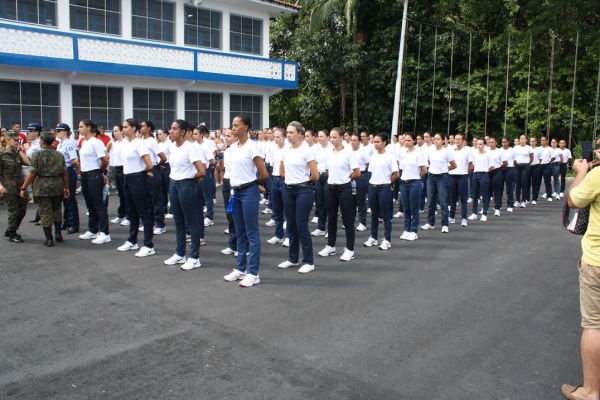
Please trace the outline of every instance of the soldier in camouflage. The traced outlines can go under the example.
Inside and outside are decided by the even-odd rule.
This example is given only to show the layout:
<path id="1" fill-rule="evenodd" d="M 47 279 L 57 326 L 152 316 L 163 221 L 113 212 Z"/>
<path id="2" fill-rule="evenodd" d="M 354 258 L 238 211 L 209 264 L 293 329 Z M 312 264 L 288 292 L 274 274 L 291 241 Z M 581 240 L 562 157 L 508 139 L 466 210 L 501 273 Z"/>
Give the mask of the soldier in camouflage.
<path id="1" fill-rule="evenodd" d="M 20 147 L 19 136 L 15 133 L 10 132 L 5 134 L 4 139 L 6 143 L 5 147 L 0 150 L 0 193 L 8 207 L 8 227 L 5 236 L 8 236 L 10 242 L 19 243 L 24 242 L 17 231 L 26 213 L 27 201 L 19 196 L 19 189 L 23 183 L 22 170 L 22 165 L 29 165 L 29 159 Z"/>
<path id="2" fill-rule="evenodd" d="M 33 182 L 33 192 L 34 200 L 39 206 L 41 219 L 40 224 L 43 228 L 46 237 L 45 246 L 50 247 L 54 245 L 52 234 L 52 227 L 54 224 L 55 230 L 55 239 L 59 242 L 63 240 L 61 232 L 62 214 L 62 198 L 69 198 L 68 179 L 64 156 L 62 154 L 51 147 L 55 139 L 54 135 L 50 133 L 44 133 L 41 137 L 41 143 L 42 149 L 33 154 L 30 165 L 29 174 L 22 186 L 20 194 L 24 199 L 25 195 L 25 190 L 29 184 Z"/>

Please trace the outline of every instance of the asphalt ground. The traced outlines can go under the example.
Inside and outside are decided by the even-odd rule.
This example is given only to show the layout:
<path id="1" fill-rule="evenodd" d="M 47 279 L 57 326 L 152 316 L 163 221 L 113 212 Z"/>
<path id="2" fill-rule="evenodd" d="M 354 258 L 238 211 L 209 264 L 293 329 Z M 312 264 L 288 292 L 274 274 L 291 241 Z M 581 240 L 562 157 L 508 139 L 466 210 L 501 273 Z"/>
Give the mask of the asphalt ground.
<path id="1" fill-rule="evenodd" d="M 35 205 L 31 205 L 20 231 L 26 243 L 14 244 L 0 239 L 0 398 L 31 399 L 550 399 L 561 399 L 561 383 L 582 384 L 579 350 L 580 324 L 577 261 L 580 255 L 580 237 L 569 234 L 559 225 L 563 202 L 545 202 L 488 219 L 486 223 L 470 220 L 468 228 L 452 225 L 448 234 L 436 231 L 420 231 L 416 242 L 399 241 L 403 219 L 393 219 L 392 249 L 385 251 L 361 246 L 369 232 L 357 232 L 356 259 L 348 263 L 339 260 L 344 241 L 340 223 L 336 257 L 315 257 L 316 271 L 302 276 L 296 269 L 280 270 L 275 266 L 286 259 L 288 249 L 266 244 L 274 229 L 263 226 L 268 217 L 260 213 L 262 248 L 260 284 L 247 290 L 222 279 L 235 265 L 234 257 L 219 254 L 226 244 L 223 204 L 219 193 L 214 226 L 207 228 L 207 245 L 201 248 L 201 268 L 188 272 L 162 264 L 174 251 L 173 220 L 168 221 L 166 234 L 155 237 L 156 256 L 139 259 L 115 249 L 126 240 L 128 228 L 111 224 L 112 243 L 97 246 L 69 234 L 53 248 L 45 248 L 42 229 L 27 222 L 34 215 Z M 82 196 L 78 195 L 83 232 L 87 224 Z M 6 207 L 0 207 L 0 231 L 5 229 Z M 313 240 L 316 253 L 326 244 L 322 236 Z M 111 195 L 110 216 L 114 218 L 116 198 Z"/>

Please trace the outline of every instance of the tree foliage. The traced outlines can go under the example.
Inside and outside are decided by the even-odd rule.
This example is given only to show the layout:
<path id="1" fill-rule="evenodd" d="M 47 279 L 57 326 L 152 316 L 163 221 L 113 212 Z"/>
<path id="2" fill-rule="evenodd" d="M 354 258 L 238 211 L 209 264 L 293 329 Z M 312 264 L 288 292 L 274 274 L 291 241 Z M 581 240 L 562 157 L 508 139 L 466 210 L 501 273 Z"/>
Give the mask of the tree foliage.
<path id="1" fill-rule="evenodd" d="M 600 40 L 597 34 L 600 23 L 600 3 L 596 0 L 438 0 L 431 2 L 410 1 L 403 77 L 400 130 L 466 132 L 471 135 L 487 132 L 515 136 L 526 129 L 530 134 L 543 135 L 549 130 L 551 137 L 569 137 L 576 38 L 579 32 L 572 132 L 575 141 L 593 138 L 600 56 Z M 271 99 L 271 122 L 282 125 L 295 118 L 313 129 L 336 126 L 352 127 L 352 116 L 345 105 L 357 102 L 358 128 L 370 131 L 391 131 L 391 126 L 403 4 L 402 0 L 322 0 L 304 2 L 308 5 L 298 14 L 281 17 L 271 22 L 271 57 L 299 61 L 299 87 L 297 91 L 282 92 Z M 320 16 L 317 29 L 311 29 L 311 15 L 315 7 L 324 3 L 338 4 Z M 355 19 L 351 24 L 354 34 L 349 36 L 348 14 Z M 344 6 L 350 3 L 354 9 L 351 15 Z M 357 83 L 356 92 L 352 90 L 353 78 Z"/>

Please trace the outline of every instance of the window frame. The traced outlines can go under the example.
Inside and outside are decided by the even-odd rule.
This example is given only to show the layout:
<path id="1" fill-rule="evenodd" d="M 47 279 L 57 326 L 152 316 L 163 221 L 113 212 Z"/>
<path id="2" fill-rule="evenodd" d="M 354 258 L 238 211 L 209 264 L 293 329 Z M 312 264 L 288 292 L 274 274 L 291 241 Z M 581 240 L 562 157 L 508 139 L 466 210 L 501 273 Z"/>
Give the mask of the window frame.
<path id="1" fill-rule="evenodd" d="M 105 8 L 90 7 L 90 2 L 94 0 L 69 0 L 69 24 L 71 30 L 109 35 L 114 36 L 122 36 L 122 7 L 121 0 L 104 0 Z M 104 18 L 104 30 L 92 29 L 90 28 L 91 22 L 95 20 L 90 18 L 90 10 L 92 13 L 92 18 L 95 13 L 97 19 Z M 77 11 L 85 11 L 85 27 L 78 26 L 81 21 L 77 18 Z M 115 17 L 119 18 L 117 22 L 114 26 L 108 23 L 109 18 L 113 18 Z M 114 5 L 118 3 L 118 9 L 115 11 Z M 86 2 L 85 6 L 76 3 Z M 115 3 L 108 6 L 107 3 Z M 113 28 L 109 31 L 108 27 L 112 27 Z M 115 27 L 117 31 L 113 31 Z"/>
<path id="2" fill-rule="evenodd" d="M 223 18 L 223 12 L 220 10 L 215 10 L 201 7 L 197 7 L 186 4 L 184 6 L 184 45 L 215 50 L 222 50 Z M 206 46 L 202 45 L 200 39 L 200 29 L 208 30 L 210 35 L 209 38 L 210 45 Z M 200 16 L 199 15 L 200 12 L 209 12 L 209 26 L 201 26 L 199 23 Z M 188 29 L 190 26 L 195 28 L 196 39 L 194 42 L 189 40 Z M 195 24 L 188 23 L 189 13 L 191 12 L 196 12 L 196 20 Z M 218 27 L 213 27 L 213 15 L 218 15 Z M 215 36 L 219 46 L 213 46 L 212 44 Z"/>
<path id="3" fill-rule="evenodd" d="M 22 126 L 26 126 L 30 123 L 35 122 L 42 124 L 46 129 L 50 129 L 60 122 L 60 83 L 56 82 L 21 80 L 0 79 L 0 89 L 3 83 L 10 85 L 18 84 L 18 102 L 11 102 L 12 98 L 15 94 L 14 88 L 6 87 L 7 92 L 6 101 L 4 103 L 4 94 L 0 92 L 0 125 L 10 127 L 13 122 L 20 121 Z M 24 103 L 23 99 L 30 99 L 32 96 L 23 93 L 24 89 L 23 85 L 38 85 L 39 89 L 34 97 L 38 99 L 38 102 L 30 102 Z M 29 116 L 25 115 L 34 112 L 38 107 L 37 116 Z M 15 113 L 18 107 L 18 118 L 10 115 Z M 54 99 L 56 102 L 47 102 L 48 99 Z M 54 92 L 54 96 L 48 95 L 48 92 Z M 8 108 L 8 112 L 3 110 Z M 6 122 L 3 118 L 7 118 Z"/>
<path id="4" fill-rule="evenodd" d="M 138 39 L 172 44 L 175 43 L 176 7 L 175 2 L 167 0 L 132 0 L 131 3 L 132 7 L 131 16 L 131 35 L 133 39 Z M 159 18 L 150 15 L 150 7 L 148 3 L 151 1 L 161 3 L 160 11 L 161 17 Z M 145 21 L 145 36 L 136 36 L 135 30 L 136 19 Z M 158 32 L 158 31 L 150 29 L 150 22 L 158 22 L 160 25 L 160 38 L 151 37 L 151 32 Z M 136 14 L 136 2 L 145 2 L 146 10 L 146 15 L 142 15 Z M 165 18 L 165 6 L 170 6 L 171 8 L 170 12 L 172 19 L 170 20 Z M 170 25 L 170 32 L 166 31 L 168 25 Z M 170 40 L 166 38 L 170 33 Z"/>
<path id="5" fill-rule="evenodd" d="M 263 47 L 263 26 L 264 22 L 262 19 L 239 15 L 231 13 L 230 16 L 230 51 L 238 53 L 247 54 L 258 55 L 262 56 L 264 50 Z M 252 25 L 252 33 L 244 32 L 244 23 Z M 251 46 L 252 50 L 243 50 L 247 46 L 244 41 L 251 37 Z M 240 28 L 239 31 L 234 31 L 234 19 L 239 18 L 239 24 Z M 259 34 L 257 35 L 255 31 L 255 23 L 261 24 L 258 30 Z M 256 52 L 254 48 L 257 43 L 259 48 Z M 237 40 L 239 40 L 239 49 L 236 45 Z M 240 38 L 236 39 L 237 35 Z"/>
<path id="6" fill-rule="evenodd" d="M 103 125 L 106 129 L 111 130 L 114 125 L 122 122 L 124 113 L 124 89 L 120 86 L 107 86 L 79 84 L 73 84 L 71 87 L 73 122 L 74 126 L 78 126 L 79 121 L 84 118 L 88 118 L 94 121 L 98 126 Z M 83 103 L 79 103 L 80 97 L 76 97 L 76 90 L 81 90 L 87 88 L 87 102 Z M 115 100 L 115 95 L 110 93 L 110 91 L 119 91 L 116 96 L 119 100 L 118 106 L 111 105 L 110 102 Z M 105 101 L 106 105 L 98 104 L 94 102 Z M 105 114 L 101 118 L 98 117 L 101 113 Z M 87 110 L 87 112 L 82 112 L 79 110 Z M 100 92 L 102 89 L 105 93 Z"/>

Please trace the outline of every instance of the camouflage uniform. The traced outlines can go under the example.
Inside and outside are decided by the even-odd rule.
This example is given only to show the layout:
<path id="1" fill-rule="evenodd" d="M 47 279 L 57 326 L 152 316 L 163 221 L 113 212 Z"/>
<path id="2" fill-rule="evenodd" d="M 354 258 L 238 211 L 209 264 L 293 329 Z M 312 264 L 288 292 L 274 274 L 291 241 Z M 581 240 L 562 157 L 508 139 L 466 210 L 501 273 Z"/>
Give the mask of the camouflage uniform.
<path id="1" fill-rule="evenodd" d="M 22 174 L 22 166 L 24 164 L 18 151 L 10 152 L 3 147 L 0 151 L 0 181 L 5 188 L 7 193 L 2 195 L 8 209 L 8 232 L 16 232 L 20 225 L 26 213 L 27 203 L 27 199 L 21 199 L 19 195 L 19 191 L 24 181 Z"/>
<path id="2" fill-rule="evenodd" d="M 64 156 L 59 152 L 49 147 L 35 152 L 32 157 L 29 171 L 37 175 L 33 183 L 33 194 L 35 203 L 39 206 L 41 218 L 40 225 L 45 228 L 51 227 L 56 223 L 62 223 L 62 200 L 64 196 L 64 184 L 63 177 L 66 172 L 66 166 Z"/>

